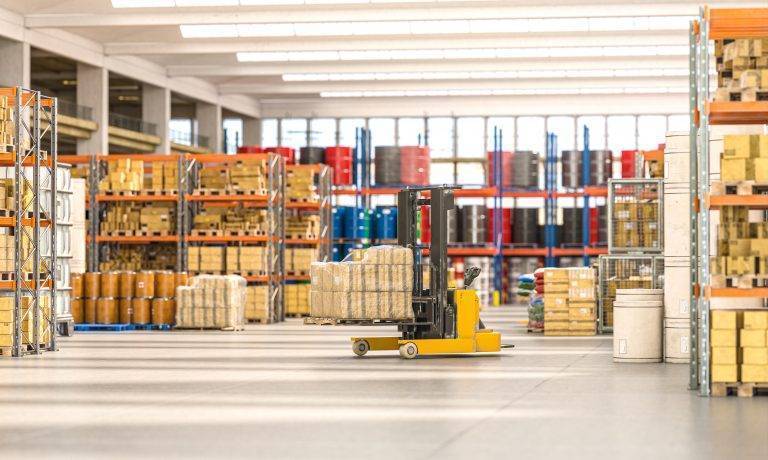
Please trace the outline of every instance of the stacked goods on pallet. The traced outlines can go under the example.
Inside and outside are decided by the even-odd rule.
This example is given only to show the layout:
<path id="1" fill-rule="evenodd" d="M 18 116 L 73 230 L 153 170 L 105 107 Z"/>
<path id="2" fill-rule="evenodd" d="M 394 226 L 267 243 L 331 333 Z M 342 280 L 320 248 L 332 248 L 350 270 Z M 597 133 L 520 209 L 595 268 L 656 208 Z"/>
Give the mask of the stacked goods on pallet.
<path id="1" fill-rule="evenodd" d="M 175 312 L 175 289 L 187 283 L 187 273 L 176 273 L 169 271 L 112 271 L 108 272 L 90 272 L 72 277 L 72 313 L 76 323 L 99 324 L 169 325 L 173 323 Z"/>
<path id="2" fill-rule="evenodd" d="M 312 168 L 295 167 L 287 168 L 286 185 L 286 201 L 317 202 L 319 199 L 318 188 L 316 182 L 318 176 L 318 172 Z"/>
<path id="3" fill-rule="evenodd" d="M 244 317 L 246 321 L 266 323 L 271 322 L 271 318 L 269 310 L 269 302 L 268 287 L 265 285 L 248 285 L 246 288 L 246 298 L 244 308 Z"/>
<path id="4" fill-rule="evenodd" d="M 569 280 L 567 269 L 553 268 L 546 268 L 544 271 L 544 334 L 548 336 L 553 335 L 560 336 L 569 335 L 569 315 L 568 302 Z"/>
<path id="5" fill-rule="evenodd" d="M 316 214 L 300 213 L 296 215 L 287 217 L 285 222 L 286 228 L 286 237 L 296 239 L 317 239 L 320 233 L 320 217 Z"/>
<path id="6" fill-rule="evenodd" d="M 312 317 L 340 319 L 412 319 L 414 315 L 412 304 L 413 274 L 413 254 L 410 249 L 397 246 L 376 246 L 362 250 L 362 255 L 360 261 L 332 262 L 317 262 L 312 264 L 311 271 L 310 309 Z"/>
<path id="7" fill-rule="evenodd" d="M 768 135 L 758 135 L 725 135 L 723 153 L 721 164 L 721 178 L 724 183 L 751 180 L 759 182 L 768 182 Z M 748 189 L 741 193 L 749 193 Z"/>
<path id="8" fill-rule="evenodd" d="M 267 184 L 267 159 L 246 159 L 225 166 L 211 165 L 203 165 L 200 171 L 200 181 L 197 193 L 239 193 L 266 194 Z"/>
<path id="9" fill-rule="evenodd" d="M 527 189 L 539 187 L 539 154 L 529 151 L 522 151 L 516 152 L 502 151 L 499 160 L 501 172 L 501 184 L 502 188 L 520 188 Z M 488 170 L 486 181 L 489 186 L 496 186 L 496 174 L 494 170 L 495 164 L 495 156 L 494 152 L 487 152 Z"/>
<path id="10" fill-rule="evenodd" d="M 109 247 L 108 257 L 102 258 L 99 264 L 99 271 L 140 270 L 144 269 L 151 270 L 174 270 L 176 266 L 177 251 L 175 245 L 152 244 L 143 246 L 135 245 L 127 245 L 115 247 Z"/>
<path id="11" fill-rule="evenodd" d="M 583 158 L 584 152 L 580 150 L 568 150 L 562 152 L 562 177 L 561 182 L 563 187 L 570 188 L 579 188 L 585 186 L 591 186 L 606 185 L 608 180 L 612 177 L 612 171 L 613 163 L 612 152 L 608 150 L 593 150 L 589 152 L 590 158 L 589 178 L 585 180 L 583 172 Z"/>
<path id="12" fill-rule="evenodd" d="M 594 269 L 587 267 L 580 267 L 568 269 L 569 288 L 568 293 L 569 331 L 569 335 L 595 335 L 597 331 L 596 327 L 597 311 L 596 286 L 596 274 Z"/>
<path id="13" fill-rule="evenodd" d="M 15 123 L 13 120 L 13 110 L 9 105 L 9 101 L 7 96 L 2 96 L 0 99 L 0 147 L 1 151 L 5 152 L 13 150 L 15 147 L 14 139 L 15 129 Z M 22 140 L 28 142 L 28 136 L 22 136 Z"/>
<path id="14" fill-rule="evenodd" d="M 285 249 L 284 262 L 286 274 L 296 275 L 309 273 L 310 268 L 312 263 L 318 260 L 318 255 L 319 251 L 317 247 L 303 248 L 290 247 Z"/>
<path id="15" fill-rule="evenodd" d="M 13 295 L 8 296 L 0 296 L 0 347 L 4 348 L 13 346 L 14 326 L 14 315 L 15 299 Z M 24 295 L 21 299 L 21 320 L 22 339 L 26 345 L 34 343 L 34 324 L 32 310 L 32 298 Z M 50 330 L 47 322 L 44 318 L 51 318 L 51 299 L 49 295 L 43 295 L 38 298 L 40 313 L 37 331 L 39 344 L 44 344 L 50 341 Z"/>
<path id="16" fill-rule="evenodd" d="M 613 362 L 644 363 L 662 362 L 663 354 L 663 289 L 619 289 L 614 303 L 613 346 Z"/>
<path id="17" fill-rule="evenodd" d="M 613 203 L 613 247 L 617 249 L 654 248 L 659 248 L 660 244 L 659 237 L 659 225 L 658 198 L 652 198 L 636 200 L 634 196 L 627 197 L 616 197 L 617 201 Z"/>
<path id="18" fill-rule="evenodd" d="M 168 203 L 137 204 L 129 203 L 115 203 L 109 207 L 100 223 L 100 234 L 105 235 L 123 235 L 127 236 L 136 235 L 167 236 L 176 232 L 176 203 Z"/>
<path id="19" fill-rule="evenodd" d="M 768 38 L 756 39 L 715 40 L 715 54 L 717 62 L 718 80 L 718 86 L 714 97 L 714 101 L 737 101 L 750 102 L 768 100 Z"/>
<path id="20" fill-rule="evenodd" d="M 201 275 L 190 278 L 188 286 L 181 286 L 176 289 L 176 297 L 178 301 L 178 306 L 175 317 L 176 327 L 181 328 L 236 330 L 242 329 L 247 296 L 246 280 L 240 276 L 232 275 L 219 276 L 215 275 Z"/>
<path id="21" fill-rule="evenodd" d="M 113 192 L 137 192 L 143 190 L 144 180 L 144 162 L 140 160 L 122 159 L 107 162 L 107 175 L 99 183 L 99 190 L 106 193 Z"/>
<path id="22" fill-rule="evenodd" d="M 745 311 L 743 314 L 743 326 L 740 332 L 739 340 L 739 344 L 742 351 L 742 364 L 740 370 L 741 382 L 758 383 L 768 383 L 768 310 L 763 311 Z"/>
<path id="23" fill-rule="evenodd" d="M 284 298 L 286 314 L 290 316 L 304 316 L 309 315 L 310 311 L 309 306 L 309 300 L 310 284 L 286 284 L 285 289 Z"/>
<path id="24" fill-rule="evenodd" d="M 175 161 L 159 161 L 152 163 L 152 169 L 150 189 L 157 191 L 178 191 L 178 163 Z"/>
<path id="25" fill-rule="evenodd" d="M 264 209 L 237 207 L 205 207 L 193 217 L 192 235 L 219 235 L 223 234 L 244 235 L 260 235 L 266 233 L 268 226 L 268 211 Z"/>
<path id="26" fill-rule="evenodd" d="M 225 270 L 225 248 L 220 246 L 190 246 L 188 249 L 188 269 L 192 272 L 198 272 L 220 274 Z"/>
<path id="27" fill-rule="evenodd" d="M 732 383 L 739 382 L 739 367 L 743 362 L 742 350 L 738 346 L 739 332 L 743 325 L 743 312 L 732 310 L 712 310 L 711 315 L 710 341 L 711 345 L 711 379 L 713 383 Z"/>

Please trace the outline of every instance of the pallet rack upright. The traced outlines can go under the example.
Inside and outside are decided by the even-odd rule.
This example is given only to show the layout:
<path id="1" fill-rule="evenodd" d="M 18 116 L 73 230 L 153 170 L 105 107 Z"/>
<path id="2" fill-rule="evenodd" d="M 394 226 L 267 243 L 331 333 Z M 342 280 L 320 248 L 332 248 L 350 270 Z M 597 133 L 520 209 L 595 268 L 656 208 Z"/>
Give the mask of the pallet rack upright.
<path id="1" fill-rule="evenodd" d="M 710 40 L 768 38 L 768 8 L 739 9 L 723 8 L 712 9 L 705 7 L 700 10 L 699 17 L 691 22 L 689 34 L 690 95 L 690 188 L 695 195 L 691 205 L 691 273 L 690 305 L 691 321 L 690 341 L 691 359 L 689 378 L 689 389 L 698 390 L 701 396 L 708 396 L 711 392 L 710 357 L 710 333 L 709 329 L 710 299 L 720 297 L 753 298 L 768 298 L 768 288 L 764 287 L 742 289 L 738 288 L 711 288 L 710 247 L 710 210 L 716 209 L 723 203 L 710 196 L 710 125 L 721 125 L 768 124 L 768 101 L 732 101 L 722 102 L 710 100 Z M 768 199 L 760 195 L 727 196 L 727 205 L 763 209 L 768 208 Z"/>

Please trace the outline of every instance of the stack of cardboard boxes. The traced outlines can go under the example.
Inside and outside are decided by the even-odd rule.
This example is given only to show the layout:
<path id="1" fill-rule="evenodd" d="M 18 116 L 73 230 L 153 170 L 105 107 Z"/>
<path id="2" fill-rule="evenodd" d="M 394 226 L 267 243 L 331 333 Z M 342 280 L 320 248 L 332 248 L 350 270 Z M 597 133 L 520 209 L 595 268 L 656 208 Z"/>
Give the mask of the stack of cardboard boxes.
<path id="1" fill-rule="evenodd" d="M 11 347 L 13 344 L 14 326 L 14 296 L 2 296 L 0 299 L 0 347 Z M 38 314 L 38 343 L 42 345 L 48 343 L 50 339 L 50 329 L 47 319 L 51 317 L 51 310 L 50 297 L 46 295 L 39 297 Z M 30 297 L 22 297 L 22 317 L 15 320 L 21 321 L 22 339 L 24 344 L 30 344 L 34 343 L 34 312 L 31 310 L 32 304 Z"/>
<path id="2" fill-rule="evenodd" d="M 715 56 L 717 61 L 718 87 L 714 96 L 714 101 L 742 101 L 747 102 L 761 100 L 768 96 L 768 38 L 756 39 L 715 40 Z"/>
<path id="3" fill-rule="evenodd" d="M 188 249 L 188 268 L 190 272 L 194 272 L 213 273 L 217 274 L 224 271 L 225 252 L 225 248 L 220 246 L 190 246 Z"/>
<path id="4" fill-rule="evenodd" d="M 103 236 L 115 233 L 124 234 L 129 236 L 135 234 L 166 235 L 173 234 L 176 229 L 176 203 L 156 203 L 143 205 L 131 203 L 114 203 L 107 210 L 104 217 L 100 222 L 100 232 Z"/>
<path id="5" fill-rule="evenodd" d="M 13 111 L 9 105 L 9 101 L 7 96 L 2 96 L 0 99 L 0 151 L 8 151 L 13 150 L 14 146 L 15 124 L 13 120 Z"/>
<path id="6" fill-rule="evenodd" d="M 294 216 L 286 217 L 286 237 L 300 239 L 311 239 L 318 238 L 320 231 L 320 219 L 318 215 L 314 214 L 301 214 Z"/>
<path id="7" fill-rule="evenodd" d="M 229 185 L 233 191 L 242 191 L 257 194 L 266 194 L 267 186 L 267 160 L 243 160 L 231 165 L 229 169 L 229 176 L 230 178 Z"/>
<path id="8" fill-rule="evenodd" d="M 311 202 L 315 202 L 319 200 L 316 183 L 317 171 L 304 165 L 292 166 L 287 167 L 286 190 L 286 199 L 289 200 Z"/>
<path id="9" fill-rule="evenodd" d="M 544 272 L 544 334 L 550 336 L 573 336 L 596 335 L 596 286 L 594 269 L 586 267 L 577 268 L 547 268 Z"/>
<path id="10" fill-rule="evenodd" d="M 103 192 L 137 192 L 143 190 L 144 174 L 144 162 L 140 160 L 135 160 L 124 158 L 107 162 L 107 176 L 102 179 L 99 184 L 99 190 Z"/>
<path id="11" fill-rule="evenodd" d="M 15 191 L 15 179 L 11 178 L 7 178 L 5 179 L 0 179 L 0 209 L 15 210 L 15 199 L 14 195 Z M 26 184 L 22 198 L 22 206 L 26 211 L 31 211 L 31 205 L 33 200 L 32 189 L 32 185 L 28 182 L 23 182 Z"/>
<path id="12" fill-rule="evenodd" d="M 157 191 L 178 191 L 178 163 L 175 161 L 161 161 L 152 163 L 152 172 L 150 189 Z"/>
<path id="13" fill-rule="evenodd" d="M 226 248 L 226 271 L 230 273 L 261 275 L 266 271 L 267 263 L 267 248 L 262 246 L 230 246 Z"/>
<path id="14" fill-rule="evenodd" d="M 272 320 L 270 313 L 269 304 L 268 287 L 265 285 L 250 285 L 246 287 L 246 298 L 244 311 L 245 321 L 256 321 L 264 323 L 268 323 Z"/>
<path id="15" fill-rule="evenodd" d="M 544 272 L 544 335 L 569 335 L 569 308 L 568 304 L 569 292 L 569 280 L 567 268 L 547 268 Z"/>
<path id="16" fill-rule="evenodd" d="M 286 284 L 284 297 L 286 314 L 290 316 L 304 316 L 309 315 L 310 311 L 309 306 L 309 300 L 310 284 Z"/>
<path id="17" fill-rule="evenodd" d="M 768 181 L 768 135 L 724 135 L 724 148 L 721 163 L 721 177 L 724 182 L 729 182 L 751 180 L 762 182 Z"/>
<path id="18" fill-rule="evenodd" d="M 143 206 L 140 211 L 140 230 L 151 235 L 159 235 L 166 236 L 175 233 L 176 229 L 176 203 L 156 203 Z"/>
<path id="19" fill-rule="evenodd" d="M 737 382 L 756 383 L 768 383 L 768 310 L 757 311 L 713 310 L 711 314 L 712 321 L 710 333 L 711 351 L 711 379 L 713 383 L 733 383 Z"/>
<path id="20" fill-rule="evenodd" d="M 318 248 L 286 248 L 284 257 L 286 273 L 294 274 L 309 273 L 311 263 L 318 260 Z"/>
<path id="21" fill-rule="evenodd" d="M 613 203 L 613 247 L 618 248 L 658 248 L 660 243 L 659 238 L 659 206 L 658 199 L 639 199 L 629 196 L 626 200 Z M 616 200 L 623 200 L 619 196 Z"/>
<path id="22" fill-rule="evenodd" d="M 193 217 L 193 233 L 211 233 L 211 231 L 233 234 L 251 233 L 258 234 L 265 234 L 268 229 L 268 211 L 263 209 L 247 208 L 239 208 L 210 207 L 204 209 Z"/>

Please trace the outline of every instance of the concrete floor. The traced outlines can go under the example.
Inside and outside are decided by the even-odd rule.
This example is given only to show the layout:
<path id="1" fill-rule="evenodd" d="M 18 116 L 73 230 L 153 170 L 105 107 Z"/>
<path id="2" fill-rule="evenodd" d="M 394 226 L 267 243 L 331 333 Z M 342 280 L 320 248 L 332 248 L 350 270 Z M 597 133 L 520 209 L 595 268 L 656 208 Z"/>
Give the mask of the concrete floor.
<path id="1" fill-rule="evenodd" d="M 90 333 L 62 340 L 61 351 L 40 357 L 0 360 L 0 458 L 53 458 L 303 458 L 441 458 L 498 458 L 725 459 L 768 459 L 768 397 L 703 399 L 686 390 L 687 365 L 613 365 L 610 337 L 551 338 L 525 334 L 523 309 L 506 307 L 483 315 L 488 325 L 505 332 L 504 342 L 517 346 L 496 355 L 402 360 L 394 354 L 374 354 L 362 359 L 353 357 L 347 337 L 362 333 L 360 328 L 304 326 L 295 320 L 279 325 L 249 328 L 243 333 Z M 384 329 L 362 329 L 381 333 Z"/>

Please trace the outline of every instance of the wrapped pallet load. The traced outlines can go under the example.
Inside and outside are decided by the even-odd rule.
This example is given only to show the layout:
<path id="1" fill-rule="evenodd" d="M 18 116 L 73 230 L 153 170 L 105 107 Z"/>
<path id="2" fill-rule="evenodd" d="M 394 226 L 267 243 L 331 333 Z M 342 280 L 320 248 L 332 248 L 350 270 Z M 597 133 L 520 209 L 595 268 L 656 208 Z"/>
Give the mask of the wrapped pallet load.
<path id="1" fill-rule="evenodd" d="M 361 257 L 340 262 L 316 262 L 311 265 L 311 280 L 310 303 L 311 316 L 321 318 L 350 319 L 412 319 L 414 315 L 412 305 L 413 273 L 413 255 L 411 250 L 405 247 L 384 245 L 372 247 L 362 251 Z"/>
<path id="2" fill-rule="evenodd" d="M 246 297 L 246 279 L 236 275 L 201 275 L 190 278 L 189 286 L 178 286 L 176 293 L 177 304 L 176 323 L 176 328 L 199 328 L 238 329 L 242 328 L 244 320 L 244 308 Z"/>

